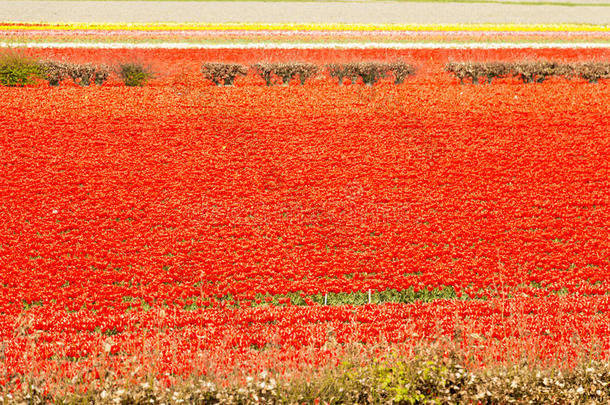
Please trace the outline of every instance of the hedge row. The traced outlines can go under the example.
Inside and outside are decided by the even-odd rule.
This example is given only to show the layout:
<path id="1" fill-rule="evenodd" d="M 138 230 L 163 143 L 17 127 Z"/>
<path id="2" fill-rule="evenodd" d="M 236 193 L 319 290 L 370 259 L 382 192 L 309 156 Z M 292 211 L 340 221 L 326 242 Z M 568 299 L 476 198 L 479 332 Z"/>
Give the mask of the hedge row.
<path id="1" fill-rule="evenodd" d="M 211 62 L 203 63 L 201 70 L 205 78 L 220 86 L 232 86 L 237 76 L 246 76 L 250 70 L 262 78 L 268 86 L 280 84 L 285 85 L 296 79 L 302 84 L 319 72 L 324 70 L 342 85 L 347 78 L 352 84 L 361 81 L 370 87 L 381 79 L 391 77 L 395 84 L 401 84 L 409 76 L 415 74 L 415 68 L 401 61 L 391 62 L 368 62 L 331 63 L 322 67 L 314 64 L 302 62 L 261 62 L 249 66 L 233 63 Z M 143 86 L 153 75 L 149 69 L 138 63 L 126 63 L 113 67 L 103 64 L 79 64 L 46 60 L 41 61 L 17 54 L 0 54 L 0 86 L 21 86 L 35 83 L 40 79 L 45 80 L 52 86 L 58 86 L 63 80 L 70 78 L 80 86 L 101 85 L 107 80 L 112 72 L 116 72 L 122 81 L 129 86 Z M 524 83 L 540 83 L 555 75 L 568 78 L 579 77 L 593 83 L 610 78 L 610 62 L 597 62 L 563 63 L 548 61 L 526 61 L 524 62 L 450 62 L 445 67 L 445 71 L 452 73 L 464 84 L 466 79 L 475 84 L 487 82 L 491 83 L 494 78 L 517 77 Z"/>
<path id="2" fill-rule="evenodd" d="M 142 86 L 152 77 L 152 73 L 140 64 L 134 63 L 122 64 L 113 68 L 104 64 L 96 65 L 88 63 L 80 64 L 46 60 L 39 60 L 16 54 L 6 54 L 0 57 L 0 84 L 6 86 L 21 86 L 35 83 L 40 79 L 45 80 L 52 86 L 58 86 L 63 80 L 70 78 L 80 86 L 102 85 L 109 77 L 114 70 L 127 86 Z M 265 81 L 267 86 L 280 84 L 285 85 L 296 79 L 302 84 L 322 70 L 320 66 L 303 62 L 263 62 L 254 64 L 249 67 L 241 64 L 214 62 L 203 63 L 201 70 L 204 77 L 218 86 L 222 85 L 226 86 L 233 85 L 237 76 L 244 76 L 251 70 Z M 403 83 L 406 77 L 415 73 L 415 67 L 400 61 L 390 63 L 382 62 L 355 62 L 327 64 L 325 68 L 329 75 L 337 79 L 341 86 L 346 78 L 355 84 L 360 78 L 366 85 L 372 85 L 383 78 L 392 77 L 395 84 Z"/>
<path id="3" fill-rule="evenodd" d="M 524 83 L 540 83 L 546 80 L 550 77 L 567 77 L 565 78 L 579 77 L 586 80 L 591 83 L 596 83 L 601 79 L 610 79 L 610 63 L 603 62 L 562 63 L 550 61 L 527 61 L 523 62 L 451 62 L 446 65 L 445 71 L 455 74 L 463 85 L 466 78 L 474 84 L 479 84 L 481 81 L 491 83 L 494 78 L 517 77 Z"/>
<path id="4" fill-rule="evenodd" d="M 139 63 L 124 63 L 114 67 L 103 64 L 97 65 L 89 63 L 81 64 L 62 62 L 50 60 L 39 60 L 16 54 L 5 54 L 0 57 L 0 84 L 4 86 L 21 86 L 34 84 L 39 80 L 45 80 L 52 86 L 58 86 L 64 79 L 71 78 L 73 82 L 81 86 L 102 85 L 109 77 L 113 70 L 127 86 L 142 86 L 152 77 L 152 73 Z"/>
<path id="5" fill-rule="evenodd" d="M 349 78 L 353 84 L 360 79 L 367 85 L 372 85 L 383 78 L 392 77 L 396 85 L 402 83 L 406 77 L 415 73 L 415 67 L 400 61 L 390 63 L 380 62 L 354 62 L 329 64 L 325 66 L 326 71 L 342 85 L 345 78 Z M 249 67 L 264 80 L 267 86 L 279 84 L 287 85 L 291 80 L 298 79 L 302 85 L 317 73 L 323 70 L 315 64 L 300 62 L 265 62 L 253 64 Z M 212 62 L 203 64 L 201 70 L 205 78 L 217 85 L 232 85 L 237 76 L 245 76 L 249 70 L 246 65 L 227 63 Z"/>

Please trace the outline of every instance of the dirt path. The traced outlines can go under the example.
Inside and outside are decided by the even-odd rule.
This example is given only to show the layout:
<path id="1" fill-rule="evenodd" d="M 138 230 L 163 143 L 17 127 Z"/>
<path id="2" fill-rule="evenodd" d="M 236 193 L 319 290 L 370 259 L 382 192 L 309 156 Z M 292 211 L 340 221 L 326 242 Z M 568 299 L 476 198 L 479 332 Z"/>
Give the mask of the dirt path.
<path id="1" fill-rule="evenodd" d="M 529 6 L 517 4 L 391 2 L 268 2 L 211 1 L 201 2 L 153 1 L 62 1 L 29 0 L 0 0 L 0 21 L 23 22 L 259 22 L 280 23 L 403 23 L 434 24 L 467 23 L 567 23 L 610 24 L 610 7 L 589 6 L 585 5 L 573 7 L 556 5 L 545 5 Z"/>

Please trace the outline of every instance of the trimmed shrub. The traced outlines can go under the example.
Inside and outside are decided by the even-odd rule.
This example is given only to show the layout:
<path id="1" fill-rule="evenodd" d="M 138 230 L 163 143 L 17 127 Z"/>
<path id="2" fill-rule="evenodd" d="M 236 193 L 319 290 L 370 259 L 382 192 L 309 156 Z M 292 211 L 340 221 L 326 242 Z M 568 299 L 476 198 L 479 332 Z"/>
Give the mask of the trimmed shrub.
<path id="1" fill-rule="evenodd" d="M 491 84 L 493 79 L 500 78 L 509 77 L 511 70 L 511 65 L 503 62 L 497 62 L 489 62 L 482 64 L 481 70 L 482 76 L 486 79 L 488 84 Z"/>
<path id="2" fill-rule="evenodd" d="M 17 53 L 5 53 L 0 56 L 0 84 L 4 86 L 23 86 L 36 83 L 38 79 L 42 78 L 44 73 L 42 68 L 37 60 Z"/>
<path id="3" fill-rule="evenodd" d="M 233 85 L 234 81 L 237 76 L 245 76 L 249 70 L 246 66 L 239 64 L 215 62 L 210 62 L 202 64 L 201 71 L 206 79 L 211 80 L 214 84 L 218 86 L 222 85 L 226 86 Z"/>
<path id="4" fill-rule="evenodd" d="M 362 78 L 363 82 L 367 85 L 371 86 L 379 80 L 388 76 L 389 66 L 387 63 L 377 62 L 361 62 L 356 64 L 356 74 Z"/>
<path id="5" fill-rule="evenodd" d="M 94 83 L 99 86 L 100 86 L 109 78 L 110 74 L 110 67 L 107 66 L 103 64 L 102 65 L 98 65 L 94 77 Z"/>
<path id="6" fill-rule="evenodd" d="M 97 85 L 103 84 L 109 75 L 109 69 L 105 65 L 97 66 L 90 64 L 68 64 L 68 74 L 76 84 L 83 86 L 90 86 L 92 81 Z"/>
<path id="7" fill-rule="evenodd" d="M 372 61 L 368 62 L 352 62 L 340 64 L 327 64 L 326 68 L 330 75 L 338 80 L 340 86 L 345 78 L 349 78 L 352 84 L 356 83 L 359 77 L 367 85 L 371 86 L 381 79 L 388 77 L 390 74 L 393 76 L 395 84 L 402 84 L 407 76 L 414 74 L 416 68 L 401 61 L 389 63 Z"/>
<path id="8" fill-rule="evenodd" d="M 446 65 L 445 70 L 456 75 L 463 85 L 467 78 L 474 84 L 478 84 L 485 77 L 490 84 L 493 78 L 508 77 L 510 76 L 519 78 L 524 83 L 541 83 L 554 76 L 562 76 L 568 78 L 578 76 L 592 83 L 596 83 L 601 79 L 606 79 L 610 78 L 610 63 L 604 62 L 564 63 L 549 61 L 525 61 L 521 62 L 451 62 Z"/>
<path id="9" fill-rule="evenodd" d="M 66 63 L 53 61 L 44 61 L 40 64 L 43 70 L 43 77 L 51 86 L 56 87 L 65 79 L 69 76 L 70 65 Z"/>
<path id="10" fill-rule="evenodd" d="M 305 81 L 314 76 L 318 73 L 319 69 L 319 67 L 315 65 L 307 63 L 299 63 L 297 69 L 300 82 L 304 85 Z"/>
<path id="11" fill-rule="evenodd" d="M 48 81 L 50 85 L 55 87 L 60 85 L 61 81 L 69 77 L 77 84 L 81 86 L 90 86 L 92 82 L 97 85 L 102 85 L 109 77 L 110 70 L 106 65 L 76 64 L 53 61 L 43 61 L 41 65 L 43 72 L 44 79 Z"/>
<path id="12" fill-rule="evenodd" d="M 318 71 L 317 66 L 311 64 L 299 62 L 288 62 L 286 63 L 279 63 L 274 65 L 272 73 L 282 79 L 282 84 L 287 85 L 294 79 L 298 77 L 301 84 L 304 84 L 306 80 L 314 75 Z"/>
<path id="13" fill-rule="evenodd" d="M 404 62 L 400 61 L 392 62 L 389 66 L 390 70 L 393 75 L 395 80 L 394 83 L 397 84 L 402 84 L 407 77 L 415 74 L 415 67 L 409 65 Z"/>
<path id="14" fill-rule="evenodd" d="M 326 65 L 326 68 L 331 77 L 338 79 L 339 85 L 343 85 L 344 78 L 349 78 L 353 84 L 356 82 L 358 76 L 356 72 L 357 71 L 357 67 L 355 62 L 347 62 L 349 63 L 337 64 L 330 64 Z"/>
<path id="15" fill-rule="evenodd" d="M 473 63 L 465 62 L 449 62 L 445 67 L 445 71 L 452 73 L 460 80 L 460 84 L 465 84 L 464 79 L 470 78 L 473 83 L 478 83 L 478 73 L 473 75 Z"/>
<path id="16" fill-rule="evenodd" d="M 574 66 L 573 74 L 578 76 L 586 80 L 590 83 L 597 83 L 601 79 L 610 79 L 610 63 L 606 62 L 583 62 L 585 63 L 580 63 Z"/>
<path id="17" fill-rule="evenodd" d="M 128 86 L 133 87 L 137 86 L 139 87 L 143 86 L 154 76 L 150 69 L 146 67 L 139 63 L 133 62 L 125 63 L 119 65 L 118 69 L 118 73 L 121 79 L 127 87 Z"/>
<path id="18" fill-rule="evenodd" d="M 450 62 L 445 66 L 445 71 L 455 74 L 460 81 L 461 84 L 464 84 L 465 79 L 469 79 L 474 84 L 479 84 L 481 79 L 484 79 L 483 82 L 491 83 L 494 78 L 498 78 L 507 77 L 511 71 L 511 64 L 503 62 Z"/>
<path id="19" fill-rule="evenodd" d="M 303 84 L 310 78 L 316 74 L 318 70 L 317 66 L 309 63 L 301 62 L 279 62 L 273 63 L 267 62 L 263 62 L 252 65 L 253 70 L 262 78 L 265 80 L 267 86 L 278 84 L 288 85 L 292 80 L 298 78 L 301 84 Z"/>
<path id="20" fill-rule="evenodd" d="M 275 63 L 262 62 L 255 64 L 251 65 L 251 66 L 255 73 L 265 80 L 266 86 L 271 86 L 277 83 L 277 79 L 273 73 Z"/>
<path id="21" fill-rule="evenodd" d="M 345 77 L 349 78 L 352 84 L 355 84 L 360 77 L 366 85 L 371 86 L 379 80 L 379 79 L 387 77 L 389 65 L 381 62 L 349 62 L 342 64 L 331 64 L 327 65 L 327 69 L 330 75 L 338 79 L 339 85 L 342 85 Z"/>
<path id="22" fill-rule="evenodd" d="M 272 69 L 272 73 L 281 79 L 283 85 L 288 85 L 292 79 L 296 75 L 296 71 L 293 70 L 290 65 L 281 63 L 279 63 L 274 65 Z"/>
<path id="23" fill-rule="evenodd" d="M 95 73 L 95 66 L 91 64 L 84 64 L 80 65 L 76 64 L 70 64 L 68 70 L 68 74 L 72 79 L 75 83 L 81 86 L 89 86 L 93 77 Z"/>
<path id="24" fill-rule="evenodd" d="M 531 62 L 527 61 L 528 62 L 519 62 L 512 64 L 511 69 L 512 75 L 517 77 L 524 83 L 541 83 L 548 79 L 548 77 L 555 76 L 570 75 L 570 69 L 569 65 L 563 65 L 556 62 L 542 61 Z"/>

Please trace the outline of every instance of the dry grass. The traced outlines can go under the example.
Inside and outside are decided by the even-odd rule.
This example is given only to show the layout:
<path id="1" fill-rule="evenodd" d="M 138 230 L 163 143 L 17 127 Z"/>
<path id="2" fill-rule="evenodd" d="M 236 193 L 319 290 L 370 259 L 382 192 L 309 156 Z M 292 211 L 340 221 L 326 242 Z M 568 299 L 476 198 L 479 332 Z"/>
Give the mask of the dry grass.
<path id="1" fill-rule="evenodd" d="M 105 336 L 98 349 L 81 358 L 72 358 L 62 344 L 53 353 L 54 362 L 50 365 L 40 358 L 38 347 L 46 342 L 43 332 L 34 329 L 34 318 L 25 313 L 15 322 L 14 338 L 22 340 L 23 367 L 8 364 L 4 344 L 0 342 L 0 404 L 265 404 L 526 404 L 610 404 L 610 364 L 608 356 L 594 338 L 590 345 L 581 344 L 580 357 L 569 361 L 563 358 L 543 360 L 527 336 L 527 329 L 517 321 L 522 318 L 518 308 L 510 308 L 509 323 L 516 330 L 515 337 L 502 341 L 468 332 L 471 328 L 467 322 L 459 323 L 450 336 L 440 328 L 431 339 L 420 338 L 414 333 L 411 338 L 418 343 L 360 343 L 355 335 L 345 343 L 338 343 L 331 331 L 322 347 L 310 346 L 293 359 L 281 359 L 283 345 L 279 340 L 268 347 L 250 350 L 253 358 L 266 366 L 252 368 L 252 364 L 235 364 L 229 368 L 222 366 L 233 352 L 231 345 L 199 348 L 195 359 L 178 370 L 176 359 L 167 359 L 167 342 L 171 353 L 179 353 L 179 341 L 162 339 L 162 329 L 148 340 L 142 335 L 143 346 L 123 347 L 127 353 L 113 353 L 112 346 L 120 336 Z M 307 357 L 321 351 L 333 354 L 323 362 L 302 362 Z M 500 359 L 496 354 L 504 349 L 512 351 Z M 158 314 L 164 326 L 165 311 Z M 487 347 L 483 356 L 477 345 Z M 601 335 L 599 343 L 608 337 Z M 567 310 L 559 309 L 567 316 Z"/>
<path id="2" fill-rule="evenodd" d="M 475 366 L 460 347 L 458 341 L 440 340 L 434 343 L 420 345 L 408 352 L 396 346 L 380 344 L 376 345 L 327 343 L 326 348 L 342 353 L 339 358 L 323 367 L 306 367 L 285 372 L 267 371 L 252 374 L 237 368 L 223 375 L 213 373 L 213 363 L 219 359 L 209 356 L 201 360 L 198 371 L 186 377 L 166 374 L 160 378 L 154 372 L 154 361 L 144 365 L 141 357 L 124 363 L 120 374 L 105 370 L 92 379 L 85 376 L 93 374 L 91 369 L 83 369 L 74 378 L 63 377 L 54 370 L 31 370 L 24 375 L 12 376 L 0 392 L 0 404 L 304 404 L 316 403 L 327 404 L 594 404 L 610 404 L 610 362 L 583 356 L 574 367 L 558 363 L 550 366 L 533 363 L 524 359 L 517 362 L 496 362 L 489 358 L 485 367 Z M 97 369 L 102 371 L 111 358 L 101 354 Z M 36 345 L 36 336 L 29 336 L 30 344 Z M 66 364 L 74 360 L 66 359 Z"/>

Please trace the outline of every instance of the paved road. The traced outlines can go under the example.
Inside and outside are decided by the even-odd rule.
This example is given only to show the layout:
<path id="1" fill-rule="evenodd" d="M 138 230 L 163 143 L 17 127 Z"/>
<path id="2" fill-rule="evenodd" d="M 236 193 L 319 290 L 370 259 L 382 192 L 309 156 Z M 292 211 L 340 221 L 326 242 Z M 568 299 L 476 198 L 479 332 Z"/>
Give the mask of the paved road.
<path id="1" fill-rule="evenodd" d="M 573 7 L 556 5 L 539 5 L 531 6 L 516 4 L 395 2 L 386 1 L 319 2 L 271 2 L 207 1 L 203 2 L 149 1 L 65 1 L 29 0 L 0 0 L 0 21 L 23 22 L 233 22 L 304 23 L 405 23 L 432 24 L 469 23 L 565 23 L 610 24 L 610 7 L 590 6 L 583 0 L 583 5 Z"/>

